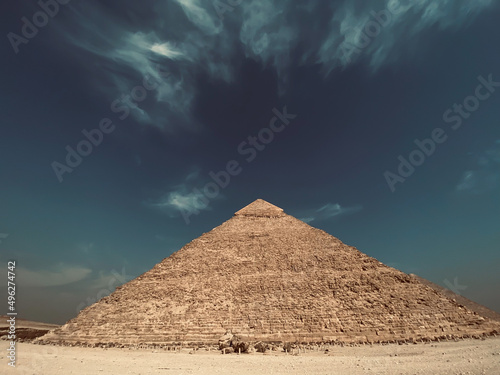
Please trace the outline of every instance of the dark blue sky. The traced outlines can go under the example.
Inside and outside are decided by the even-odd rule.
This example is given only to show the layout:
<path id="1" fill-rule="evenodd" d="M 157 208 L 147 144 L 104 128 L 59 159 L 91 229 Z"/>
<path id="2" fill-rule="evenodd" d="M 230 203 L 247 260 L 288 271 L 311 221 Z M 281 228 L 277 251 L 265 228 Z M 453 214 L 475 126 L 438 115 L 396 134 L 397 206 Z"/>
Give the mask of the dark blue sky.
<path id="1" fill-rule="evenodd" d="M 500 4 L 491 0 L 360 1 L 211 0 L 123 1 L 46 1 L 45 11 L 36 1 L 3 1 L 2 6 L 2 83 L 0 155 L 0 260 L 6 266 L 8 258 L 17 260 L 19 313 L 29 318 L 60 323 L 76 315 L 78 310 L 147 270 L 193 239 L 230 218 L 235 211 L 260 197 L 389 265 L 420 275 L 500 312 L 500 126 Z"/>

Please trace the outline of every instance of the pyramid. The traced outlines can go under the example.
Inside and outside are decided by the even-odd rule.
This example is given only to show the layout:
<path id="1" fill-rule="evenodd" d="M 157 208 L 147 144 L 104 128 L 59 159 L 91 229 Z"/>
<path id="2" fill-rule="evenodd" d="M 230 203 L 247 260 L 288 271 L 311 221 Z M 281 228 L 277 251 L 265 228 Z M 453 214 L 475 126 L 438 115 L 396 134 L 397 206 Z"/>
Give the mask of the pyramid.
<path id="1" fill-rule="evenodd" d="M 445 337 L 469 337 L 500 332 L 500 322 L 482 316 L 413 277 L 388 266 L 343 243 L 338 239 L 287 214 L 279 207 L 259 199 L 236 212 L 231 219 L 189 243 L 142 275 L 118 288 L 110 295 L 81 311 L 77 317 L 42 337 L 40 341 L 49 343 L 133 345 L 214 344 L 227 330 L 253 341 L 281 342 L 390 342 L 402 340 L 433 340 Z"/>

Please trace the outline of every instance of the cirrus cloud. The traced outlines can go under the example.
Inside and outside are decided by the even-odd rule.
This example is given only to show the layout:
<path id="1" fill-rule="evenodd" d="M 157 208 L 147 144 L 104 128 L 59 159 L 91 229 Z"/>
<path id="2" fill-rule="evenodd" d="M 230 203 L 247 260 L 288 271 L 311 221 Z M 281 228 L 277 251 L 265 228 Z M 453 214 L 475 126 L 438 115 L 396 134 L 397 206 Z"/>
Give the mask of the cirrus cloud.
<path id="1" fill-rule="evenodd" d="M 102 70 L 95 86 L 111 98 L 131 90 L 145 74 L 160 79 L 156 69 L 158 65 L 172 76 L 158 91 L 154 101 L 147 104 L 137 104 L 136 120 L 167 130 L 172 130 L 180 127 L 195 130 L 199 125 L 192 112 L 198 89 L 197 77 L 204 73 L 214 80 L 232 82 L 235 78 L 234 63 L 249 57 L 276 69 L 281 93 L 285 92 L 290 69 L 299 65 L 319 65 L 327 75 L 332 70 L 368 60 L 371 70 L 392 62 L 411 51 L 415 52 L 437 30 L 456 29 L 470 24 L 478 14 L 492 6 L 493 0 L 374 0 L 369 2 L 361 0 L 326 2 L 318 0 L 257 0 L 240 3 L 222 18 L 213 3 L 196 0 L 179 0 L 155 3 L 153 7 L 147 9 L 130 0 L 124 0 L 115 8 L 94 3 L 71 3 L 73 14 L 60 27 L 60 33 L 74 45 L 101 58 L 106 69 Z M 365 28 L 379 13 L 387 9 L 399 9 L 361 52 L 351 55 L 346 59 L 345 52 L 358 43 Z M 127 11 L 125 17 L 116 16 Z"/>
<path id="2" fill-rule="evenodd" d="M 16 267 L 16 284 L 23 287 L 50 287 L 66 285 L 80 281 L 84 279 L 91 274 L 92 270 L 86 267 L 69 265 L 61 263 L 50 269 L 45 269 L 35 270 L 22 267 Z M 6 275 L 3 279 L 7 279 Z"/>
<path id="3" fill-rule="evenodd" d="M 337 203 L 328 203 L 319 208 L 320 209 L 309 210 L 303 213 L 300 219 L 301 220 L 307 223 L 314 221 L 326 220 L 342 216 L 356 213 L 362 210 L 364 208 L 360 205 L 357 205 L 348 207 L 344 207 Z"/>

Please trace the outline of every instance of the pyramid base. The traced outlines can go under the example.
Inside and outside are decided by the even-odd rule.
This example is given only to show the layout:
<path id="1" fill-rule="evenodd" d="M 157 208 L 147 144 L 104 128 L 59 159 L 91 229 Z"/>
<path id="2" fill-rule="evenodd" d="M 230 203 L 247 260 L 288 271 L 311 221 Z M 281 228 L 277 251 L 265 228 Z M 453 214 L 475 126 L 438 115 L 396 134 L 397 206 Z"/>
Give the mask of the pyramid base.
<path id="1" fill-rule="evenodd" d="M 328 335 L 304 334 L 274 334 L 268 335 L 246 334 L 234 333 L 243 340 L 250 343 L 263 342 L 274 344 L 279 344 L 287 342 L 294 343 L 319 345 L 324 344 L 344 345 L 363 344 L 419 343 L 460 340 L 465 339 L 483 339 L 490 336 L 496 336 L 500 333 L 500 329 L 487 330 L 477 329 L 464 333 L 455 332 L 444 334 L 445 333 L 431 335 L 419 333 L 413 334 L 398 334 L 394 335 L 377 333 L 366 333 L 348 336 L 335 334 Z M 178 336 L 174 337 L 143 336 L 139 337 L 81 337 L 66 337 L 62 339 L 50 333 L 33 341 L 38 344 L 51 344 L 65 346 L 102 347 L 136 348 L 141 347 L 150 348 L 187 347 L 191 348 L 217 346 L 221 335 L 194 335 L 183 337 Z"/>

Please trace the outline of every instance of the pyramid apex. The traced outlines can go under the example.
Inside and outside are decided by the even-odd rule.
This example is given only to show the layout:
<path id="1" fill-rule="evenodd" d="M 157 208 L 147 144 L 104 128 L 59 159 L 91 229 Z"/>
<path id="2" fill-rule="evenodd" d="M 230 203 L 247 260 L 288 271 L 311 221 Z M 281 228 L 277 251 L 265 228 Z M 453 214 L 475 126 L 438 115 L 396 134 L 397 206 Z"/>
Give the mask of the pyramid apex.
<path id="1" fill-rule="evenodd" d="M 285 215 L 282 209 L 262 199 L 258 199 L 244 207 L 235 213 L 235 216 L 243 216 L 264 217 L 272 217 L 281 216 Z"/>

